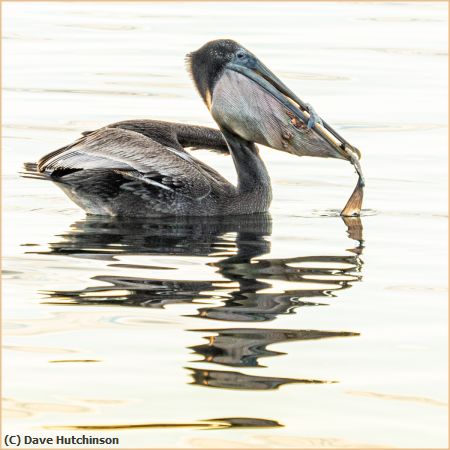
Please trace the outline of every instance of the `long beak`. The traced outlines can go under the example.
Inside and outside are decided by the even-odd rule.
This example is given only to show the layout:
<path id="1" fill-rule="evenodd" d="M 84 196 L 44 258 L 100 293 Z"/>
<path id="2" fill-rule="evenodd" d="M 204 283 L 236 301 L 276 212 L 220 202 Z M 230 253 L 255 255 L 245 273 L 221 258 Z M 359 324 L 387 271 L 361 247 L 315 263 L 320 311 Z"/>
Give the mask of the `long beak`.
<path id="1" fill-rule="evenodd" d="M 287 108 L 296 118 L 307 125 L 310 119 L 309 106 L 301 100 L 274 74 L 260 61 L 255 56 L 249 67 L 233 63 L 228 64 L 226 68 L 239 72 L 252 80 L 268 92 Z M 322 120 L 322 125 L 316 123 L 312 129 L 337 150 L 336 151 L 347 160 L 355 159 L 355 153 L 359 160 L 361 156 L 360 151 L 351 145 L 328 124 Z"/>
<path id="2" fill-rule="evenodd" d="M 312 112 L 309 106 L 301 100 L 274 74 L 260 61 L 254 55 L 251 59 L 242 65 L 237 63 L 228 63 L 227 68 L 238 72 L 252 80 L 269 93 L 282 104 L 301 122 L 308 126 Z M 361 211 L 365 181 L 359 161 L 361 154 L 359 150 L 350 144 L 329 125 L 322 118 L 320 123 L 314 121 L 312 128 L 320 137 L 331 145 L 342 157 L 350 162 L 355 168 L 359 176 L 357 184 L 350 198 L 341 213 L 342 216 L 359 216 Z"/>

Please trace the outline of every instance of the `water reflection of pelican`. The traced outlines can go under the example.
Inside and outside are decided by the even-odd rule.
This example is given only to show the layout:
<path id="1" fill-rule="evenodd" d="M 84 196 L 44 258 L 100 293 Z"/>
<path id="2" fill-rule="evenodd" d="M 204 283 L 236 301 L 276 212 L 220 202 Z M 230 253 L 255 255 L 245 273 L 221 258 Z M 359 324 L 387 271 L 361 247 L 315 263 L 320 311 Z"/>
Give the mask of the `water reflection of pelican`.
<path id="1" fill-rule="evenodd" d="M 358 333 L 311 330 L 273 329 L 256 328 L 258 329 L 244 328 L 228 328 L 226 329 L 194 330 L 198 332 L 207 333 L 205 337 L 208 343 L 192 347 L 195 352 L 204 357 L 204 361 L 232 367 L 264 367 L 259 362 L 260 358 L 276 356 L 283 353 L 266 349 L 269 345 L 282 342 L 314 340 L 329 338 L 354 336 Z"/>
<path id="2" fill-rule="evenodd" d="M 59 242 L 50 243 L 48 253 L 95 259 L 106 258 L 110 264 L 125 269 L 147 269 L 150 273 L 159 266 L 116 263 L 116 258 L 122 255 L 173 255 L 222 257 L 218 262 L 210 263 L 224 279 L 220 281 L 168 279 L 122 275 L 98 275 L 92 280 L 107 282 L 107 286 L 91 286 L 80 290 L 47 292 L 47 301 L 54 304 L 85 305 L 109 305 L 159 308 L 178 303 L 188 303 L 198 306 L 195 317 L 238 323 L 271 321 L 281 314 L 293 314 L 297 308 L 327 305 L 327 299 L 336 296 L 338 291 L 349 288 L 361 279 L 362 262 L 359 256 L 363 249 L 361 242 L 345 255 L 305 255 L 292 258 L 266 258 L 270 251 L 271 217 L 265 214 L 209 218 L 178 219 L 171 223 L 160 219 L 140 221 L 128 221 L 99 217 L 91 217 L 75 223 Z M 201 363 L 211 363 L 234 367 L 262 367 L 258 359 L 280 354 L 266 348 L 273 343 L 354 336 L 352 332 L 289 329 L 249 328 L 198 329 L 207 340 L 206 344 L 197 345 L 191 348 L 201 359 Z M 244 389 L 274 389 L 284 384 L 297 383 L 317 383 L 326 381 L 271 377 L 255 377 L 243 373 L 191 368 L 193 383 L 203 386 Z M 351 237 L 361 237 L 360 219 L 354 218 L 348 231 Z M 292 288 L 274 292 L 274 282 L 288 281 Z M 203 299 L 208 305 L 201 305 Z"/>
<path id="3" fill-rule="evenodd" d="M 62 239 L 57 242 L 50 243 L 48 254 L 57 254 L 94 259 L 106 259 L 113 260 L 118 256 L 130 254 L 139 255 L 171 255 L 206 256 L 217 253 L 231 256 L 235 251 L 244 252 L 250 257 L 264 254 L 270 252 L 270 242 L 265 238 L 271 235 L 272 223 L 269 213 L 248 215 L 213 217 L 184 217 L 142 219 L 136 218 L 129 219 L 113 218 L 98 216 L 88 216 L 84 219 L 74 223 L 68 231 L 60 235 Z M 247 245 L 243 243 L 237 246 L 233 239 L 228 237 L 226 233 L 251 233 L 254 239 Z"/>

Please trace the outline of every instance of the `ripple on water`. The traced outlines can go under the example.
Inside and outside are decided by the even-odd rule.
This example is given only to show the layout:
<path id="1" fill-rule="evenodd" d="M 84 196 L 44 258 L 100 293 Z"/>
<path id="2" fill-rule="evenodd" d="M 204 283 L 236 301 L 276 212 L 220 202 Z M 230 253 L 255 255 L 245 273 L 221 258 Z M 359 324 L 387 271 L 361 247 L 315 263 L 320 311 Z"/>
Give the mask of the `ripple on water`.
<path id="1" fill-rule="evenodd" d="M 187 367 L 185 368 L 191 372 L 191 376 L 193 380 L 191 384 L 204 387 L 225 389 L 242 390 L 274 390 L 284 385 L 297 383 L 298 384 L 323 384 L 336 383 L 336 381 L 330 381 L 311 379 L 285 378 L 281 377 L 258 376 L 245 374 L 240 372 L 198 369 Z"/>
<path id="2" fill-rule="evenodd" d="M 10 414 L 15 417 L 29 417 L 44 413 L 70 414 L 77 413 L 87 413 L 93 411 L 89 407 L 64 403 L 36 402 L 24 402 L 11 398 L 4 398 L 2 401 L 3 407 L 3 411 L 6 416 Z"/>
<path id="3" fill-rule="evenodd" d="M 125 429 L 165 428 L 179 428 L 202 429 L 247 428 L 265 428 L 282 427 L 283 425 L 274 420 L 245 417 L 234 417 L 232 418 L 226 418 L 202 420 L 189 422 L 143 423 L 114 424 L 94 425 L 78 425 L 56 426 L 46 426 L 43 428 L 54 430 L 94 430 Z"/>
<path id="4" fill-rule="evenodd" d="M 209 333 L 202 338 L 207 340 L 207 344 L 197 345 L 189 348 L 204 358 L 198 361 L 234 367 L 266 367 L 259 363 L 259 359 L 262 358 L 283 355 L 284 353 L 267 349 L 268 346 L 273 344 L 294 341 L 305 341 L 330 338 L 349 337 L 359 336 L 359 333 L 342 331 L 301 330 L 287 329 L 241 328 L 228 328 L 224 329 L 191 330 L 196 332 Z"/>

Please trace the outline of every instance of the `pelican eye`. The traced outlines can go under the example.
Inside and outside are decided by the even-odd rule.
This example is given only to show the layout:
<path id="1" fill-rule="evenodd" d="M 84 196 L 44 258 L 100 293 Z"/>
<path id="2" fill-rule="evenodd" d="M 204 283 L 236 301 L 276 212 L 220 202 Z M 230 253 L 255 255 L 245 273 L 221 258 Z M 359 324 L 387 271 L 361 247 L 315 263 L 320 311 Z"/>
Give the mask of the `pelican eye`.
<path id="1" fill-rule="evenodd" d="M 244 58 L 245 54 L 245 53 L 241 51 L 236 54 L 237 58 L 241 59 Z"/>

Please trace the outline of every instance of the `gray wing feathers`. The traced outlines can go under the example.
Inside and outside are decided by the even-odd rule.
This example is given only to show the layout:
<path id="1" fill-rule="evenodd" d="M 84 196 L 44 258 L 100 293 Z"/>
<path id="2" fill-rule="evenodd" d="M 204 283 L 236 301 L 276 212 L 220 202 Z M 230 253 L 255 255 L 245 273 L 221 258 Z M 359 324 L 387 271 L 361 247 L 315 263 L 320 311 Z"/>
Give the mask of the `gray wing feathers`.
<path id="1" fill-rule="evenodd" d="M 123 129 L 106 127 L 90 133 L 69 146 L 49 154 L 38 163 L 39 172 L 51 172 L 58 169 L 109 169 L 126 172 L 127 177 L 133 177 L 147 183 L 154 185 L 158 183 L 181 194 L 196 198 L 201 198 L 207 195 L 211 190 L 211 179 L 196 159 L 186 153 L 160 144 L 151 139 L 133 131 Z"/>

